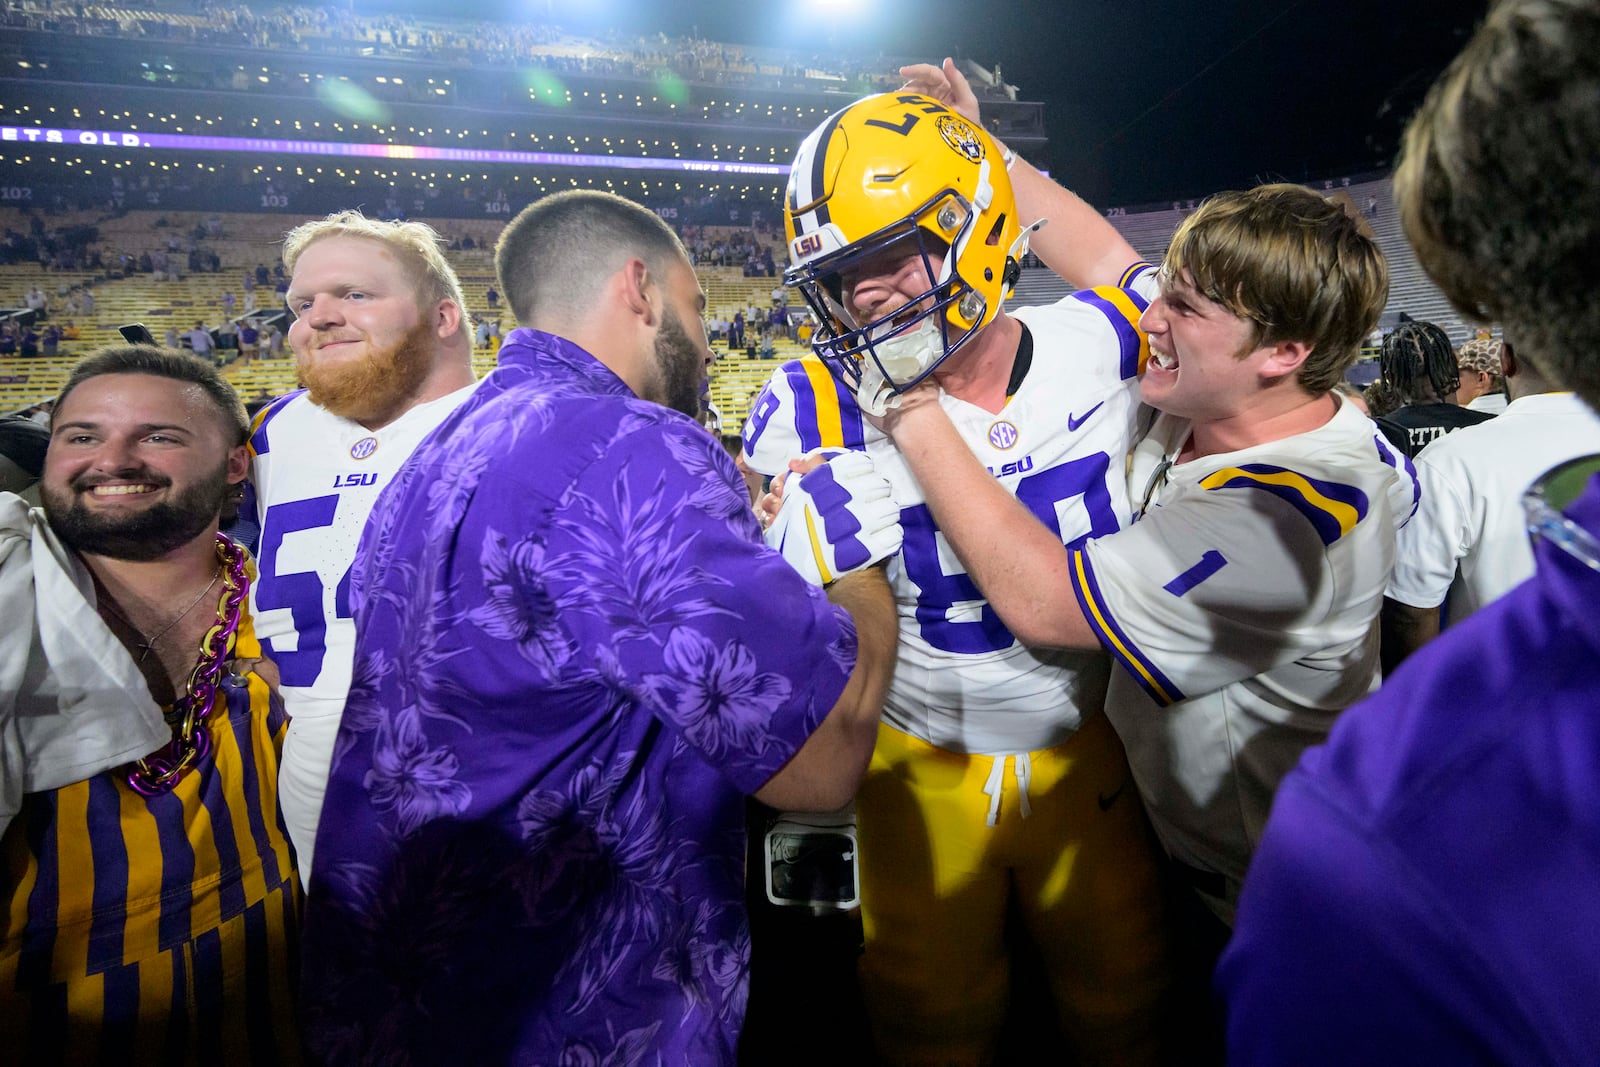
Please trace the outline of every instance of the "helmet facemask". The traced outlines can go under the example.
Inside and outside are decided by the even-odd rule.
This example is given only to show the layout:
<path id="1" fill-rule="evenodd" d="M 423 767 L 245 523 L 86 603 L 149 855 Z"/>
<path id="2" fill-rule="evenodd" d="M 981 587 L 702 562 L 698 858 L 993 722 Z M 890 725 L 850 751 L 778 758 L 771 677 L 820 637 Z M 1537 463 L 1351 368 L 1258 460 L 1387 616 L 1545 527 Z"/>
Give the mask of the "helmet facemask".
<path id="1" fill-rule="evenodd" d="M 821 324 L 812 346 L 816 354 L 854 390 L 862 391 L 863 381 L 880 385 L 885 397 L 897 395 L 917 385 L 970 339 L 987 318 L 985 297 L 956 269 L 960 252 L 971 238 L 979 217 L 959 193 L 947 189 L 910 217 L 898 221 L 845 248 L 786 271 L 785 283 L 798 287 Z M 842 279 L 864 263 L 874 270 L 914 255 L 932 286 L 901 303 L 879 311 L 871 321 L 858 321 L 845 304 Z"/>

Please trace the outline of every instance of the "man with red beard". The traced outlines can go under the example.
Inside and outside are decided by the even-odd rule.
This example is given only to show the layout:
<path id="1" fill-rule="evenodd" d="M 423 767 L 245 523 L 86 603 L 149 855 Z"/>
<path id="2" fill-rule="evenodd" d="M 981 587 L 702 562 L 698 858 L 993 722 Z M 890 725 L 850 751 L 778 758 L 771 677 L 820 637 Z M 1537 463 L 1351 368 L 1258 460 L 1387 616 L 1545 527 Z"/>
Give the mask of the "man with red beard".
<path id="1" fill-rule="evenodd" d="M 363 527 L 376 499 L 419 442 L 468 396 L 473 386 L 470 327 L 458 279 L 443 255 L 439 236 L 424 223 L 375 221 L 350 210 L 301 225 L 285 236 L 284 264 L 291 274 L 287 299 L 294 321 L 287 333 L 305 389 L 288 394 L 259 412 L 249 443 L 261 533 L 259 560 L 261 577 L 251 599 L 263 645 L 280 669 L 282 691 L 291 719 L 280 781 L 281 802 L 305 883 L 309 885 L 312 851 L 333 747 L 350 681 L 355 632 L 349 602 L 349 575 Z"/>
<path id="2" fill-rule="evenodd" d="M 82 1063 L 110 1061 L 283 1064 L 298 1062 L 292 1001 L 299 891 L 289 842 L 277 810 L 275 783 L 287 717 L 258 666 L 262 655 L 245 604 L 253 575 L 245 550 L 218 532 L 220 510 L 247 471 L 247 416 L 236 394 L 207 362 L 185 353 L 142 346 L 105 349 L 75 367 L 57 401 L 41 486 L 44 509 L 28 511 L 14 495 L 0 498 L 0 702 L 23 729 L 0 742 L 8 766 L 19 754 L 25 795 L 10 828 L 0 825 L 0 1042 L 20 1062 Z M 47 734 L 38 720 L 59 720 Z"/>

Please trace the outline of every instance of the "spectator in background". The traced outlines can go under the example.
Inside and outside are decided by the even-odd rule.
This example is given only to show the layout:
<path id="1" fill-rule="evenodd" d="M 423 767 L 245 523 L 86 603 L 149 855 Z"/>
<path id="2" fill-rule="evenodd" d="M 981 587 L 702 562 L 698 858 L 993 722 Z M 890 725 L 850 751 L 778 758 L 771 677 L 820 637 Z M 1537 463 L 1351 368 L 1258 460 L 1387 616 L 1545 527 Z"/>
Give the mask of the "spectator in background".
<path id="1" fill-rule="evenodd" d="M 1534 536 L 1535 576 L 1416 654 L 1369 700 L 1346 713 L 1325 746 L 1311 751 L 1282 785 L 1245 887 L 1235 934 L 1218 976 L 1228 1003 L 1230 1063 L 1239 1067 L 1315 1067 L 1386 1063 L 1533 1065 L 1600 1063 L 1600 893 L 1600 516 L 1600 481 L 1581 460 L 1541 476 L 1525 498 Z M 1430 93 L 1408 128 L 1393 184 L 1402 222 L 1424 268 L 1457 308 L 1504 325 L 1519 366 L 1526 359 L 1592 409 L 1600 407 L 1600 257 L 1600 6 L 1589 0 L 1500 0 Z"/>
<path id="2" fill-rule="evenodd" d="M 1424 449 L 1414 464 L 1423 491 L 1419 511 L 1401 531 L 1385 609 L 1384 655 L 1387 672 L 1449 625 L 1454 626 L 1534 574 L 1534 560 L 1522 507 L 1522 495 L 1539 475 L 1566 460 L 1600 452 L 1600 418 L 1571 392 L 1561 390 L 1529 361 L 1518 357 L 1511 345 L 1490 341 L 1499 361 L 1496 377 L 1502 377 L 1513 399 L 1502 415 L 1439 439 Z"/>
<path id="3" fill-rule="evenodd" d="M 221 306 L 225 320 L 232 317 L 236 301 L 235 295 L 229 290 L 225 290 L 221 297 Z"/>
<path id="4" fill-rule="evenodd" d="M 180 346 L 180 338 L 177 330 L 175 326 L 169 325 L 164 334 L 163 342 L 164 348 L 177 350 Z"/>
<path id="5" fill-rule="evenodd" d="M 216 344 L 212 335 L 202 322 L 197 321 L 193 329 L 184 335 L 190 349 L 198 357 L 209 360 L 213 360 L 216 349 Z"/>
<path id="6" fill-rule="evenodd" d="M 52 358 L 57 355 L 62 334 L 61 328 L 54 323 L 45 328 L 41 336 L 41 354 L 47 358 Z"/>
<path id="7" fill-rule="evenodd" d="M 492 310 L 498 308 L 500 300 L 500 294 L 491 284 L 486 293 L 486 299 L 488 307 Z"/>
<path id="8" fill-rule="evenodd" d="M 1455 350 L 1444 331 L 1432 323 L 1412 321 L 1399 325 L 1384 338 L 1380 354 L 1381 379 L 1393 388 L 1401 404 L 1376 420 L 1388 440 L 1408 456 L 1416 457 L 1427 444 L 1456 429 L 1485 421 L 1493 416 L 1463 408 L 1454 401 L 1461 383 Z"/>
<path id="9" fill-rule="evenodd" d="M 26 325 L 21 328 L 18 339 L 19 355 L 25 358 L 37 357 L 39 353 L 40 333 L 31 325 Z"/>
<path id="10" fill-rule="evenodd" d="M 1492 338 L 1477 337 L 1465 344 L 1457 352 L 1461 383 L 1455 401 L 1471 410 L 1497 415 L 1506 410 L 1508 401 L 1501 366 L 1501 342 Z"/>
<path id="11" fill-rule="evenodd" d="M 254 321 L 250 319 L 244 319 L 239 326 L 238 335 L 238 344 L 243 367 L 249 367 L 259 351 L 259 331 Z"/>

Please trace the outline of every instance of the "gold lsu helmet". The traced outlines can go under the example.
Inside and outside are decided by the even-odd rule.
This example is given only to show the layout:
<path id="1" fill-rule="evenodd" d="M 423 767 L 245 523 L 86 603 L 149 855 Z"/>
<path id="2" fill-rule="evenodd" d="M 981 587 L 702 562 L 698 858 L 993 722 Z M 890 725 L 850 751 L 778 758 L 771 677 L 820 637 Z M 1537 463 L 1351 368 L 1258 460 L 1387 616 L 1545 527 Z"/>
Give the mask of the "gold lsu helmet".
<path id="1" fill-rule="evenodd" d="M 803 141 L 789 174 L 784 215 L 791 263 L 783 281 L 799 288 L 821 323 L 812 347 L 827 364 L 853 386 L 860 386 L 864 361 L 871 359 L 892 393 L 912 387 L 993 320 L 1016 283 L 1026 243 L 1009 178 L 995 141 L 980 127 L 929 96 L 903 92 L 867 96 L 832 115 Z M 920 254 L 932 288 L 867 322 L 858 322 L 847 308 L 841 280 L 859 263 Z M 909 347 L 899 339 L 927 335 L 931 324 L 932 336 Z"/>

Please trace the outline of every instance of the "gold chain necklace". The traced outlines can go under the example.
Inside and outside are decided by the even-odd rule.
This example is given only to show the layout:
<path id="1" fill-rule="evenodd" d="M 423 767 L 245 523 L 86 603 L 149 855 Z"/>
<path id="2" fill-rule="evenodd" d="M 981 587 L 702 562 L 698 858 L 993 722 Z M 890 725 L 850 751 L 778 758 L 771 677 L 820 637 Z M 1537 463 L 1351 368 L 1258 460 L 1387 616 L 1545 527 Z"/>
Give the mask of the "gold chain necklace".
<path id="1" fill-rule="evenodd" d="M 220 532 L 215 542 L 224 588 L 218 603 L 216 621 L 201 641 L 200 654 L 185 686 L 171 710 L 175 724 L 173 740 L 158 751 L 130 765 L 123 774 L 130 787 L 143 796 L 152 797 L 169 793 L 187 770 L 210 754 L 212 742 L 204 724 L 214 705 L 225 657 L 242 618 L 242 605 L 248 593 L 249 581 L 245 568 L 246 552 Z"/>

